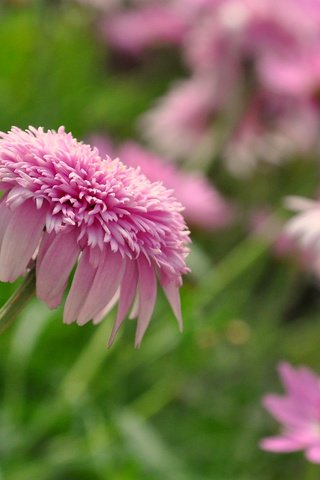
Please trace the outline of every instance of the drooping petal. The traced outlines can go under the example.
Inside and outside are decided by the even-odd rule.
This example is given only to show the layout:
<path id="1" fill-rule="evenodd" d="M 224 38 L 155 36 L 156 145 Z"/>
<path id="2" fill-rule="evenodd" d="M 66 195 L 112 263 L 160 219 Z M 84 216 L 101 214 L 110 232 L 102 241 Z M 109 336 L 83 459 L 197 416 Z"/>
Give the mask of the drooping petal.
<path id="1" fill-rule="evenodd" d="M 136 319 L 138 317 L 139 311 L 140 296 L 139 289 L 139 284 L 138 284 L 132 307 L 132 308 L 129 314 L 129 319 L 132 320 Z"/>
<path id="2" fill-rule="evenodd" d="M 109 303 L 104 307 L 102 311 L 97 314 L 92 320 L 95 325 L 99 323 L 104 319 L 117 303 L 119 299 L 120 293 L 119 288 L 111 299 Z"/>
<path id="3" fill-rule="evenodd" d="M 10 282 L 15 280 L 24 273 L 30 260 L 38 245 L 42 234 L 45 222 L 46 212 L 46 208 L 36 209 L 33 200 L 29 199 L 13 211 L 4 234 L 0 252 L 0 280 Z"/>
<path id="4" fill-rule="evenodd" d="M 7 227 L 9 223 L 10 218 L 14 212 L 6 205 L 5 201 L 7 196 L 6 194 L 1 200 L 0 207 L 0 249 L 2 244 L 2 243 L 5 233 Z"/>
<path id="5" fill-rule="evenodd" d="M 299 450 L 302 448 L 298 441 L 289 437 L 283 436 L 276 436 L 274 437 L 270 437 L 263 439 L 260 443 L 261 448 L 268 451 L 279 452 L 291 452 Z"/>
<path id="6" fill-rule="evenodd" d="M 80 311 L 77 322 L 80 326 L 92 319 L 108 304 L 118 288 L 123 274 L 124 264 L 122 256 L 118 253 L 113 252 L 110 250 L 106 252 L 104 260 L 99 266 L 96 272 L 96 274 L 91 287 L 84 304 Z"/>
<path id="7" fill-rule="evenodd" d="M 137 285 L 138 274 L 137 269 L 136 262 L 131 260 L 127 260 L 126 267 L 123 278 L 121 283 L 120 292 L 119 304 L 116 319 L 112 331 L 108 344 L 109 348 L 111 346 L 119 329 L 123 322 L 126 316 L 131 305 L 136 291 Z"/>
<path id="8" fill-rule="evenodd" d="M 69 232 L 63 232 L 55 235 L 51 243 L 48 247 L 45 242 L 46 251 L 37 262 L 36 275 L 36 286 L 37 296 L 47 304 L 51 308 L 55 308 L 59 305 L 71 271 L 75 263 L 80 251 L 77 241 L 78 231 L 72 228 Z"/>
<path id="9" fill-rule="evenodd" d="M 180 296 L 179 292 L 179 288 L 174 281 L 171 281 L 163 275 L 160 278 L 160 282 L 163 290 L 168 301 L 177 320 L 179 326 L 179 330 L 182 331 L 183 327 L 181 309 Z"/>
<path id="10" fill-rule="evenodd" d="M 141 256 L 138 261 L 139 281 L 139 314 L 137 324 L 135 343 L 135 347 L 139 347 L 143 338 L 145 332 L 149 324 L 154 308 L 156 299 L 157 285 L 156 277 L 154 269 L 148 262 L 144 256 Z"/>
<path id="11" fill-rule="evenodd" d="M 320 462 L 320 445 L 315 445 L 310 448 L 306 450 L 305 454 L 307 459 L 312 462 L 315 463 L 319 464 Z"/>
<path id="12" fill-rule="evenodd" d="M 90 248 L 86 248 L 82 253 L 77 267 L 69 293 L 67 297 L 64 309 L 64 323 L 69 324 L 76 320 L 78 317 L 81 309 L 84 304 L 89 291 L 94 279 L 97 269 L 97 268 L 91 265 L 90 258 Z"/>

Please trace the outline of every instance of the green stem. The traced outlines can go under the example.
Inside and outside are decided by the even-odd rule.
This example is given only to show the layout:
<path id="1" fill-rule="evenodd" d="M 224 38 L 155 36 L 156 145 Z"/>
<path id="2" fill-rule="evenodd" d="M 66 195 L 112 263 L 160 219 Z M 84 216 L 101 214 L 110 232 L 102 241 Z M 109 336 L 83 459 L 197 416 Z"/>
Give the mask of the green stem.
<path id="1" fill-rule="evenodd" d="M 0 310 L 0 333 L 4 332 L 11 324 L 17 317 L 21 311 L 29 302 L 35 294 L 35 268 L 33 267 L 26 276 L 23 282 L 11 297 Z"/>

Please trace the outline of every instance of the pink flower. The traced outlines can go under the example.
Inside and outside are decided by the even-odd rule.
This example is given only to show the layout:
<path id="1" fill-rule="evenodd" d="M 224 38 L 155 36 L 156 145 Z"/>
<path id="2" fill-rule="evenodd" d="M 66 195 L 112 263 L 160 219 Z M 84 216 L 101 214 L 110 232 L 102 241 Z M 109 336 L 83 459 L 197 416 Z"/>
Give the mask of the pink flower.
<path id="1" fill-rule="evenodd" d="M 319 124 L 319 118 L 316 105 L 308 99 L 291 96 L 278 95 L 267 92 L 258 92 L 252 99 L 247 109 L 230 139 L 224 151 L 224 157 L 228 167 L 235 174 L 244 176 L 250 173 L 259 160 L 272 164 L 277 164 L 293 155 L 310 152 L 315 146 Z"/>
<path id="2" fill-rule="evenodd" d="M 320 83 L 318 54 L 320 37 L 320 3 L 316 0 L 283 0 L 279 2 L 275 0 L 225 0 L 210 3 L 202 11 L 201 15 L 197 15 L 185 39 L 185 55 L 188 63 L 193 71 L 211 71 L 215 72 L 223 69 L 223 77 L 227 65 L 233 75 L 237 72 L 238 77 L 244 73 L 243 68 L 250 59 L 252 71 L 255 72 L 261 84 L 282 91 L 287 94 L 303 90 L 307 92 L 313 91 Z"/>
<path id="3" fill-rule="evenodd" d="M 286 229 L 287 233 L 299 241 L 300 244 L 306 247 L 315 249 L 319 251 L 320 227 L 320 202 L 316 200 L 311 200 L 300 197 L 291 196 L 286 199 L 286 205 L 292 210 L 298 212 L 295 216 L 287 222 Z"/>
<path id="4" fill-rule="evenodd" d="M 173 190 L 177 199 L 185 207 L 184 216 L 189 224 L 196 227 L 206 229 L 214 229 L 223 227 L 229 224 L 233 217 L 231 205 L 226 202 L 221 195 L 207 180 L 202 174 L 193 172 L 186 173 L 179 169 L 175 166 L 166 162 L 159 156 L 149 151 L 132 141 L 127 141 L 121 145 L 118 151 L 118 155 L 123 163 L 134 168 L 139 167 L 144 175 L 152 182 L 159 181 L 163 182 L 165 187 Z M 108 150 L 110 153 L 110 141 L 97 135 L 90 136 L 90 143 L 96 146 L 103 156 Z"/>
<path id="5" fill-rule="evenodd" d="M 110 340 L 111 344 L 135 298 L 132 316 L 137 318 L 136 346 L 140 345 L 142 338 L 151 318 L 156 299 L 157 276 L 181 327 L 179 295 L 182 275 L 188 271 L 185 262 L 187 254 L 188 232 L 180 212 L 183 208 L 161 184 L 151 182 L 137 170 L 123 165 L 120 161 L 100 157 L 97 149 L 78 142 L 61 127 L 56 131 L 30 128 L 26 132 L 14 127 L 9 133 L 0 133 L 0 187 L 4 192 L 0 206 L 0 281 L 11 281 L 24 274 L 32 258 L 36 258 L 36 293 L 51 309 L 60 304 L 71 271 L 76 264 L 75 275 L 64 307 L 64 321 L 68 324 L 75 321 L 81 326 L 91 320 L 97 324 L 115 302 L 119 302 L 117 315 Z"/>
<path id="6" fill-rule="evenodd" d="M 140 54 L 146 47 L 153 46 L 159 44 L 176 44 L 180 43 L 183 37 L 185 29 L 185 23 L 182 17 L 173 10 L 167 6 L 162 6 L 155 3 L 138 8 L 122 12 L 117 12 L 104 19 L 101 24 L 101 30 L 102 36 L 116 48 L 127 52 L 134 55 Z"/>
<path id="7" fill-rule="evenodd" d="M 160 151 L 166 155 L 185 159 L 201 154 L 200 150 L 205 149 L 211 153 L 215 140 L 213 134 L 210 130 L 211 122 L 220 100 L 217 99 L 214 92 L 214 83 L 212 78 L 206 77 L 197 77 L 190 80 L 178 83 L 168 92 L 166 96 L 159 100 L 156 105 L 141 118 L 140 127 L 142 134 L 154 144 Z"/>
<path id="8" fill-rule="evenodd" d="M 282 424 L 282 433 L 278 436 L 266 438 L 261 441 L 261 449 L 279 453 L 304 450 L 307 459 L 311 462 L 320 464 L 320 378 L 304 366 L 296 369 L 286 363 L 279 364 L 279 373 L 287 393 L 283 396 L 271 394 L 265 396 L 263 400 L 263 404 L 273 417 Z"/>
<path id="9" fill-rule="evenodd" d="M 269 54 L 264 56 L 259 65 L 259 73 L 264 79 L 265 84 L 274 91 L 289 93 L 295 95 L 307 95 L 311 92 L 316 92 L 320 85 L 320 58 L 319 54 L 320 46 L 320 38 L 319 42 L 313 46 L 313 50 L 302 48 L 287 52 L 286 54 L 280 55 Z"/>

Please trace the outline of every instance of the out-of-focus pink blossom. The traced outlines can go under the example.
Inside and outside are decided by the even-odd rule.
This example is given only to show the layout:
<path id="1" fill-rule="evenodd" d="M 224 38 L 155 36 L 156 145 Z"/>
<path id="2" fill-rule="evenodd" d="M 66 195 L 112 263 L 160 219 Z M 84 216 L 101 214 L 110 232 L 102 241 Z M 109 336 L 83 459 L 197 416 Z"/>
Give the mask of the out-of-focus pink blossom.
<path id="1" fill-rule="evenodd" d="M 238 75 L 242 75 L 242 68 L 250 61 L 253 68 L 262 84 L 288 94 L 304 89 L 310 92 L 320 86 L 319 65 L 320 25 L 320 4 L 315 2 L 300 0 L 283 0 L 279 2 L 275 0 L 226 0 L 209 5 L 196 19 L 193 26 L 185 38 L 185 51 L 187 62 L 194 71 L 215 71 L 224 68 L 225 62 L 234 64 L 233 73 L 238 67 Z"/>
<path id="2" fill-rule="evenodd" d="M 286 203 L 289 208 L 294 211 L 297 212 L 295 216 L 288 221 L 286 225 L 286 233 L 300 245 L 302 249 L 310 253 L 314 257 L 313 268 L 318 276 L 320 273 L 320 202 L 316 200 L 310 200 L 305 198 L 292 196 L 286 199 Z"/>
<path id="3" fill-rule="evenodd" d="M 123 25 L 118 28 L 113 16 L 109 17 L 107 31 L 110 37 L 113 28 L 117 29 L 118 42 L 124 49 L 139 52 L 156 41 L 157 32 L 171 31 L 162 41 L 178 44 L 186 64 L 190 70 L 190 79 L 174 86 L 142 118 L 140 124 L 143 135 L 162 153 L 173 159 L 186 160 L 203 158 L 207 161 L 217 153 L 222 154 L 233 172 L 237 174 L 247 173 L 261 159 L 275 164 L 297 153 L 309 153 L 317 138 L 320 119 L 319 109 L 311 102 L 320 89 L 320 0 L 166 0 L 160 4 L 154 0 L 150 0 L 128 10 L 119 8 L 119 18 L 137 18 L 134 29 Z M 160 8 L 161 12 L 155 15 L 159 24 L 155 27 L 143 18 L 154 14 Z"/>
<path id="4" fill-rule="evenodd" d="M 285 230 L 283 221 L 272 211 L 270 207 L 262 207 L 250 216 L 249 225 L 250 233 L 266 242 L 270 244 L 271 250 L 274 255 L 279 258 L 292 258 L 301 269 L 317 274 L 318 272 L 314 272 L 315 264 L 315 253 L 305 248 L 300 248 L 295 239 Z"/>
<path id="5" fill-rule="evenodd" d="M 316 105 L 311 100 L 299 97 L 278 95 L 265 92 L 256 95 L 252 100 L 247 110 L 242 117 L 235 131 L 231 136 L 224 152 L 224 157 L 230 170 L 237 175 L 248 175 L 259 160 L 273 164 L 277 164 L 284 159 L 303 153 L 309 153 L 315 145 L 319 128 L 319 116 Z"/>
<path id="6" fill-rule="evenodd" d="M 306 367 L 294 368 L 286 362 L 279 365 L 279 373 L 286 391 L 285 395 L 281 395 L 269 394 L 264 397 L 263 402 L 264 406 L 270 413 L 282 426 L 282 431 L 280 435 L 263 439 L 260 444 L 262 449 L 278 453 L 292 452 L 302 450 L 309 461 L 315 463 L 320 463 L 320 413 L 319 409 L 320 401 L 320 379 L 316 374 Z"/>
<path id="7" fill-rule="evenodd" d="M 212 151 L 215 141 L 215 139 L 210 127 L 215 113 L 221 100 L 216 96 L 214 86 L 214 80 L 207 77 L 197 77 L 190 80 L 178 83 L 163 98 L 158 101 L 154 107 L 141 118 L 140 123 L 140 128 L 142 135 L 151 141 L 156 148 L 164 154 L 177 158 L 181 158 L 185 160 L 199 154 L 199 150 L 203 148 Z"/>
<path id="8" fill-rule="evenodd" d="M 203 175 L 198 172 L 184 172 L 173 165 L 163 160 L 163 158 L 144 148 L 138 144 L 132 141 L 128 141 L 119 146 L 117 154 L 126 165 L 136 168 L 139 167 L 144 175 L 152 182 L 162 181 L 165 187 L 173 190 L 176 197 L 185 208 L 184 215 L 188 224 L 191 226 L 203 229 L 217 229 L 227 226 L 231 221 L 233 217 L 232 207 L 222 196 L 213 185 L 211 185 Z M 89 142 L 97 147 L 102 155 L 109 151 L 114 151 L 114 149 L 110 149 L 110 139 L 96 135 L 92 135 Z"/>
<path id="9" fill-rule="evenodd" d="M 288 52 L 282 56 L 267 55 L 260 61 L 259 68 L 259 72 L 268 87 L 274 91 L 300 96 L 305 95 L 311 92 L 316 92 L 320 87 L 320 40 L 314 47 L 313 52 L 311 49 L 305 50 L 297 49 Z"/>
<path id="10" fill-rule="evenodd" d="M 173 9 L 155 3 L 124 12 L 118 12 L 109 17 L 106 17 L 101 23 L 101 33 L 105 39 L 118 49 L 123 50 L 131 54 L 136 55 L 140 53 L 147 47 L 162 44 L 176 44 L 180 43 L 184 35 L 186 25 L 182 18 Z"/>
<path id="11" fill-rule="evenodd" d="M 155 304 L 158 278 L 181 327 L 179 291 L 182 281 L 182 275 L 188 271 L 185 262 L 188 250 L 189 233 L 180 212 L 183 208 L 166 188 L 159 183 L 152 183 L 136 169 L 126 166 L 118 160 L 112 160 L 107 156 L 101 157 L 97 149 L 78 142 L 61 127 L 57 132 L 30 127 L 26 132 L 14 127 L 9 133 L 0 133 L 0 187 L 4 192 L 0 205 L 0 281 L 12 281 L 24 274 L 31 260 L 36 258 L 36 293 L 51 309 L 60 304 L 72 267 L 77 266 L 64 309 L 64 321 L 69 324 L 75 321 L 81 326 L 91 320 L 98 324 L 115 303 L 119 302 L 118 310 L 110 341 L 111 343 L 134 302 L 132 317 L 137 319 L 136 346 L 140 344 L 151 318 Z"/>

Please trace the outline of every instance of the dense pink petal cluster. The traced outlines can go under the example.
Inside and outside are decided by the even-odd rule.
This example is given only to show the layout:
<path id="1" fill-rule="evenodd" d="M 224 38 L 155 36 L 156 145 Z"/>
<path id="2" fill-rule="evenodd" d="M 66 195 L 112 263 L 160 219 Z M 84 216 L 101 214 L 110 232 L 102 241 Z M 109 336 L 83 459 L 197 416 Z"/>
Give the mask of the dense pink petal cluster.
<path id="1" fill-rule="evenodd" d="M 276 163 L 291 156 L 293 151 L 301 153 L 314 147 L 320 123 L 319 108 L 312 102 L 320 86 L 320 2 L 316 0 L 222 0 L 167 0 L 161 3 L 161 15 L 157 14 L 159 7 L 157 0 L 146 2 L 132 2 L 129 10 L 120 5 L 117 13 L 109 16 L 105 28 L 109 41 L 118 49 L 139 52 L 154 45 L 158 32 L 162 32 L 164 41 L 180 46 L 182 57 L 190 71 L 190 79 L 174 85 L 169 91 L 141 120 L 141 131 L 161 152 L 174 158 L 187 160 L 191 158 L 210 157 L 219 149 L 235 174 L 249 172 L 258 160 L 267 158 L 270 163 Z M 220 127 L 228 130 L 227 138 L 221 143 Z M 154 15 L 158 23 L 155 28 L 146 18 Z M 257 98 L 263 97 L 264 108 L 257 110 Z"/>
<path id="2" fill-rule="evenodd" d="M 136 168 L 139 167 L 144 175 L 152 182 L 161 181 L 165 187 L 172 189 L 177 200 L 181 202 L 185 209 L 183 214 L 187 222 L 191 226 L 206 229 L 215 229 L 223 227 L 229 224 L 233 217 L 232 207 L 213 186 L 208 181 L 202 174 L 194 172 L 185 172 L 179 169 L 174 165 L 170 164 L 161 157 L 132 141 L 127 141 L 118 147 L 117 154 L 122 162 L 129 166 Z M 112 151 L 111 141 L 107 138 L 97 135 L 90 137 L 90 143 L 96 146 L 99 150 L 101 154 Z"/>
<path id="3" fill-rule="evenodd" d="M 279 364 L 279 373 L 286 391 L 284 396 L 271 394 L 265 396 L 263 400 L 263 404 L 273 417 L 281 423 L 282 427 L 282 433 L 278 436 L 266 438 L 261 441 L 261 447 L 265 450 L 281 453 L 304 450 L 307 459 L 311 462 L 320 464 L 320 378 L 309 369 L 305 367 L 301 367 L 296 369 L 286 363 Z"/>
<path id="4" fill-rule="evenodd" d="M 36 295 L 54 309 L 60 302 L 70 274 L 76 264 L 76 270 L 64 309 L 64 322 L 69 323 L 76 321 L 80 326 L 91 320 L 98 323 L 117 300 L 119 304 L 111 342 L 134 302 L 132 317 L 138 316 L 135 344 L 139 345 L 150 320 L 155 304 L 158 279 L 181 325 L 179 294 L 182 275 L 188 271 L 185 261 L 188 251 L 189 233 L 180 212 L 182 208 L 169 191 L 159 183 L 152 183 L 138 171 L 106 156 L 102 158 L 96 148 L 80 143 L 62 128 L 57 131 L 30 128 L 26 132 L 14 127 L 9 133 L 0 133 L 0 187 L 4 192 L 0 206 L 0 281 L 12 281 L 24 274 L 32 258 L 36 258 Z"/>

